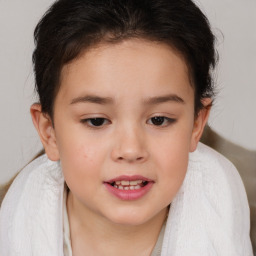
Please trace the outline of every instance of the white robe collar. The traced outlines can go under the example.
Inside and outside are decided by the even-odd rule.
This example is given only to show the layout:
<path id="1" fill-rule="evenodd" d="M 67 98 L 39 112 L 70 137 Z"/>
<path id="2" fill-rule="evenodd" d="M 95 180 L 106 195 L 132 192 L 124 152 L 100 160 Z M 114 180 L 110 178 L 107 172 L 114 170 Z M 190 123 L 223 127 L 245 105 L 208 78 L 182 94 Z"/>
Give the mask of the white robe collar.
<path id="1" fill-rule="evenodd" d="M 227 159 L 208 147 L 200 143 L 197 150 L 190 154 L 188 170 L 183 184 L 171 205 L 166 226 L 161 256 L 253 256 L 249 233 L 249 208 L 245 190 L 240 177 L 235 168 Z M 0 212 L 0 255 L 7 256 L 46 256 L 63 256 L 63 202 L 64 180 L 59 163 L 51 161 L 44 155 L 26 166 L 14 181 L 3 202 Z"/>

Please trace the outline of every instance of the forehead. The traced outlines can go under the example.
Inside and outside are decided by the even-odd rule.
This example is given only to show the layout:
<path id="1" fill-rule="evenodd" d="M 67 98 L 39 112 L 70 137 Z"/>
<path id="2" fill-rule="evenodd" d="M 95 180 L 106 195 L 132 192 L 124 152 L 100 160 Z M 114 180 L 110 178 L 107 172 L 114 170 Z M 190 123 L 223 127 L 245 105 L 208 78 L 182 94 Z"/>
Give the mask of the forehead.
<path id="1" fill-rule="evenodd" d="M 103 93 L 108 94 L 106 96 L 131 95 L 133 89 L 135 93 L 151 97 L 156 93 L 169 93 L 169 90 L 174 90 L 178 93 L 185 94 L 189 96 L 193 90 L 190 81 L 188 68 L 184 59 L 178 52 L 166 44 L 147 41 L 139 39 L 131 39 L 114 44 L 101 44 L 94 48 L 84 51 L 79 57 L 63 67 L 61 74 L 61 84 L 59 94 L 63 97 L 72 97 L 79 96 L 79 94 L 88 92 L 93 93 Z"/>

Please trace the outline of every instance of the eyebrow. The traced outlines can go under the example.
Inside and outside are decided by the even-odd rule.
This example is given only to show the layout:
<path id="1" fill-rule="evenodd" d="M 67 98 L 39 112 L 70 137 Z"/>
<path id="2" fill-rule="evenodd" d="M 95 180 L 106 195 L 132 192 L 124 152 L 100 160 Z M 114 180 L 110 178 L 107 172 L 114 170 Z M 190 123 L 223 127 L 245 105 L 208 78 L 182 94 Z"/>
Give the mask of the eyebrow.
<path id="1" fill-rule="evenodd" d="M 79 97 L 72 99 L 70 104 L 85 103 L 93 103 L 103 105 L 112 104 L 114 103 L 114 99 L 109 97 L 102 97 L 94 95 L 87 95 L 85 96 Z M 143 103 L 147 105 L 154 105 L 163 103 L 168 102 L 173 102 L 185 104 L 185 102 L 182 98 L 175 94 L 170 94 L 168 95 L 167 95 L 152 97 L 149 98 L 144 100 Z"/>
<path id="2" fill-rule="evenodd" d="M 70 104 L 83 103 L 94 103 L 104 105 L 109 104 L 113 104 L 114 100 L 112 98 L 108 97 L 102 97 L 94 95 L 85 95 L 87 96 L 78 97 L 73 99 Z"/>
<path id="3" fill-rule="evenodd" d="M 148 105 L 153 105 L 163 103 L 170 102 L 174 102 L 178 103 L 185 104 L 185 102 L 182 98 L 175 94 L 168 94 L 170 95 L 166 95 L 153 97 L 150 98 L 145 100 L 144 103 Z"/>

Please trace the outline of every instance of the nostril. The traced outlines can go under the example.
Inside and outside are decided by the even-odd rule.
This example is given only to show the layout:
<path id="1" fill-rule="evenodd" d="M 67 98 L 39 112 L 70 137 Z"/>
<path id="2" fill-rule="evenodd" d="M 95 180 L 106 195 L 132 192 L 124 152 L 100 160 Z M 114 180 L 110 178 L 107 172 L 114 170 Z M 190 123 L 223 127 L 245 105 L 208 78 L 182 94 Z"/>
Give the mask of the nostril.
<path id="1" fill-rule="evenodd" d="M 145 158 L 143 157 L 138 157 L 126 156 L 124 157 L 119 157 L 118 160 L 123 160 L 121 161 L 125 160 L 129 162 L 141 161 Z"/>
<path id="2" fill-rule="evenodd" d="M 142 162 L 148 158 L 148 153 L 145 147 L 144 146 L 136 144 L 129 142 L 131 143 L 123 143 L 118 146 L 116 146 L 113 150 L 111 154 L 112 159 L 115 161 L 119 161 L 119 162 L 123 161 L 132 162 Z"/>

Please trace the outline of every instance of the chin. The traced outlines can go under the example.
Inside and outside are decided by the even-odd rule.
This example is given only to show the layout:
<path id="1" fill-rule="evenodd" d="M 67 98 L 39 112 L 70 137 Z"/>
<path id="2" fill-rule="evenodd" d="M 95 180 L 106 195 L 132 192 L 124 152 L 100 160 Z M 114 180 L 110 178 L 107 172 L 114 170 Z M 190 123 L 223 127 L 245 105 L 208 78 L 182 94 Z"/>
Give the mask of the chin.
<path id="1" fill-rule="evenodd" d="M 118 209 L 114 212 L 113 212 L 108 215 L 108 219 L 113 223 L 117 225 L 132 226 L 137 226 L 142 225 L 154 219 L 154 218 L 158 218 L 163 219 L 166 214 L 167 207 L 165 207 L 159 211 L 159 212 L 152 209 L 151 211 L 145 207 L 138 207 L 134 208 L 124 207 L 125 208 Z"/>
<path id="2" fill-rule="evenodd" d="M 125 212 L 114 213 L 110 215 L 112 216 L 108 216 L 109 221 L 117 225 L 132 226 L 136 226 L 141 225 L 145 223 L 154 217 L 147 214 L 142 214 L 141 211 L 135 212 L 137 211 L 123 211 Z"/>

